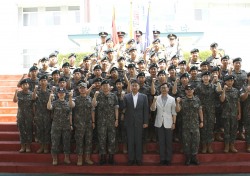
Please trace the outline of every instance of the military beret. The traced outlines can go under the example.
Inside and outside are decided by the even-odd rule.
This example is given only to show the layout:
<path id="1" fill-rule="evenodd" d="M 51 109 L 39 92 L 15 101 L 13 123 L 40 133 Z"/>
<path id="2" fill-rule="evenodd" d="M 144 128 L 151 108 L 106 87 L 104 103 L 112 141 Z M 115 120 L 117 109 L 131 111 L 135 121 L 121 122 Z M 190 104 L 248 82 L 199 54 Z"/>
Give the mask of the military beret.
<path id="1" fill-rule="evenodd" d="M 213 67 L 211 71 L 214 72 L 215 71 L 219 71 L 221 69 L 217 66 Z"/>
<path id="2" fill-rule="evenodd" d="M 100 85 L 109 84 L 109 81 L 107 80 L 104 80 L 100 83 L 102 84 Z"/>
<path id="3" fill-rule="evenodd" d="M 159 35 L 160 33 L 161 32 L 157 30 L 153 30 L 153 35 Z"/>
<path id="4" fill-rule="evenodd" d="M 151 58 L 156 55 L 156 52 L 152 51 L 151 53 L 150 51 L 150 58 Z"/>
<path id="5" fill-rule="evenodd" d="M 166 70 L 162 70 L 158 72 L 157 76 L 161 75 L 159 74 L 167 75 L 165 71 Z"/>
<path id="6" fill-rule="evenodd" d="M 157 42 L 160 43 L 160 39 L 159 38 L 155 38 L 157 39 L 154 39 L 152 43 L 153 43 L 153 44 Z"/>
<path id="7" fill-rule="evenodd" d="M 222 57 L 221 60 L 221 61 L 225 59 L 228 60 L 231 58 L 227 55 L 226 55 Z"/>
<path id="8" fill-rule="evenodd" d="M 223 79 L 224 81 L 233 80 L 236 78 L 232 75 L 225 75 Z"/>
<path id="9" fill-rule="evenodd" d="M 132 64 L 132 63 L 128 65 L 128 68 L 135 68 L 135 64 Z"/>
<path id="10" fill-rule="evenodd" d="M 34 66 L 32 66 L 31 68 L 30 66 L 29 72 L 36 70 L 38 70 L 38 67 Z"/>
<path id="11" fill-rule="evenodd" d="M 210 47 L 218 47 L 218 44 L 214 42 L 214 43 L 211 44 Z"/>
<path id="12" fill-rule="evenodd" d="M 201 73 L 201 77 L 202 77 L 206 75 L 210 75 L 210 72 L 209 71 L 205 71 Z"/>
<path id="13" fill-rule="evenodd" d="M 159 59 L 158 63 L 162 63 L 162 62 L 166 63 L 166 59 L 162 58 L 163 59 Z"/>
<path id="14" fill-rule="evenodd" d="M 122 31 L 118 31 L 117 34 L 119 36 L 124 36 L 126 33 Z"/>
<path id="15" fill-rule="evenodd" d="M 130 52 L 138 49 L 134 47 L 131 47 L 131 49 L 130 47 L 128 51 Z"/>
<path id="16" fill-rule="evenodd" d="M 137 64 L 144 64 L 146 62 L 142 59 L 138 61 Z"/>
<path id="17" fill-rule="evenodd" d="M 111 48 L 105 51 L 107 54 L 115 51 Z"/>
<path id="18" fill-rule="evenodd" d="M 125 57 L 121 56 L 117 59 L 118 63 L 120 60 L 126 60 Z"/>
<path id="19" fill-rule="evenodd" d="M 58 55 L 56 53 L 52 53 L 48 56 L 50 57 L 48 58 L 55 57 Z"/>
<path id="20" fill-rule="evenodd" d="M 95 78 L 93 81 L 93 83 L 98 82 L 102 82 L 102 78 Z"/>
<path id="21" fill-rule="evenodd" d="M 29 83 L 30 82 L 29 79 L 25 78 L 27 79 L 24 79 L 20 81 L 20 85 L 24 84 L 25 83 Z"/>
<path id="22" fill-rule="evenodd" d="M 101 66 L 100 65 L 96 65 L 93 70 L 100 69 L 101 69 Z"/>
<path id="23" fill-rule="evenodd" d="M 167 38 L 168 36 L 168 38 L 173 37 L 176 39 L 177 37 L 177 35 L 170 33 L 172 34 L 168 34 Z"/>
<path id="24" fill-rule="evenodd" d="M 173 55 L 175 56 L 172 56 L 171 60 L 175 58 L 179 58 L 179 56 L 177 55 Z"/>
<path id="25" fill-rule="evenodd" d="M 78 84 L 78 88 L 84 87 L 87 88 L 87 83 L 82 82 Z"/>
<path id="26" fill-rule="evenodd" d="M 47 57 L 43 57 L 40 61 L 42 62 L 47 61 L 49 61 L 49 58 Z"/>
<path id="27" fill-rule="evenodd" d="M 200 67 L 204 65 L 209 65 L 209 62 L 205 61 L 203 61 L 200 65 Z"/>
<path id="28" fill-rule="evenodd" d="M 198 67 L 196 66 L 192 66 L 190 69 L 190 71 L 194 70 L 198 70 Z"/>
<path id="29" fill-rule="evenodd" d="M 66 93 L 67 92 L 65 88 L 58 88 L 57 91 L 57 93 Z"/>
<path id="30" fill-rule="evenodd" d="M 76 54 L 75 53 L 71 53 L 68 57 L 68 59 L 72 57 L 76 57 Z"/>
<path id="31" fill-rule="evenodd" d="M 140 30 L 136 30 L 135 33 L 137 35 L 142 35 L 142 32 Z"/>
<path id="32" fill-rule="evenodd" d="M 110 71 L 110 75 L 112 71 L 118 71 L 117 67 L 112 67 Z"/>
<path id="33" fill-rule="evenodd" d="M 96 53 L 93 53 L 88 56 L 89 58 L 96 57 Z"/>
<path id="34" fill-rule="evenodd" d="M 179 61 L 178 65 L 184 64 L 185 66 L 186 64 L 186 60 L 182 60 L 180 61 Z"/>
<path id="35" fill-rule="evenodd" d="M 185 86 L 185 90 L 193 90 L 195 88 L 191 85 L 189 84 Z"/>
<path id="36" fill-rule="evenodd" d="M 195 48 L 191 50 L 190 53 L 200 52 L 199 51 L 199 49 Z"/>
<path id="37" fill-rule="evenodd" d="M 67 62 L 65 62 L 62 66 L 62 68 L 67 67 L 69 67 L 71 65 Z"/>
<path id="38" fill-rule="evenodd" d="M 115 84 L 120 83 L 120 82 L 123 83 L 122 79 L 120 78 L 118 78 L 115 82 Z"/>
<path id="39" fill-rule="evenodd" d="M 145 73 L 144 72 L 140 72 L 137 76 L 137 78 L 141 76 L 144 77 L 145 77 Z"/>
<path id="40" fill-rule="evenodd" d="M 181 79 L 184 77 L 189 78 L 189 74 L 188 73 L 184 73 L 180 76 L 180 80 Z"/>
<path id="41" fill-rule="evenodd" d="M 60 71 L 59 70 L 55 70 L 52 72 L 52 76 L 55 74 L 60 74 Z"/>
<path id="42" fill-rule="evenodd" d="M 172 70 L 172 69 L 176 70 L 176 66 L 175 65 L 171 65 L 168 67 L 168 71 Z"/>
<path id="43" fill-rule="evenodd" d="M 45 75 L 42 75 L 39 79 L 39 81 L 43 79 L 46 79 L 47 81 L 48 77 L 45 73 Z"/>
<path id="44" fill-rule="evenodd" d="M 158 68 L 158 65 L 154 63 L 153 63 L 149 66 L 149 70 L 150 69 L 155 67 L 156 68 Z"/>
<path id="45" fill-rule="evenodd" d="M 108 33 L 106 32 L 100 32 L 98 35 L 102 37 L 104 37 L 108 36 Z"/>
<path id="46" fill-rule="evenodd" d="M 59 82 L 64 81 L 66 82 L 67 81 L 65 77 L 61 77 L 60 79 L 59 77 Z"/>
<path id="47" fill-rule="evenodd" d="M 73 74 L 77 72 L 83 73 L 81 72 L 83 71 L 79 68 L 75 68 L 77 69 L 74 69 Z"/>
<path id="48" fill-rule="evenodd" d="M 234 59 L 233 58 L 233 63 L 238 61 L 241 62 L 243 60 L 239 57 L 238 57 Z"/>
<path id="49" fill-rule="evenodd" d="M 104 56 L 101 60 L 101 61 L 108 60 L 109 60 L 107 56 Z"/>
<path id="50" fill-rule="evenodd" d="M 127 43 L 128 44 L 135 43 L 135 40 L 134 39 L 130 39 Z"/>
<path id="51" fill-rule="evenodd" d="M 113 38 L 107 38 L 106 41 L 106 43 L 113 40 L 111 39 Z"/>
<path id="52" fill-rule="evenodd" d="M 247 75 L 248 78 L 250 76 L 250 72 L 248 72 Z"/>
<path id="53" fill-rule="evenodd" d="M 83 62 L 84 61 L 90 60 L 90 57 L 88 56 L 84 56 L 83 58 Z"/>

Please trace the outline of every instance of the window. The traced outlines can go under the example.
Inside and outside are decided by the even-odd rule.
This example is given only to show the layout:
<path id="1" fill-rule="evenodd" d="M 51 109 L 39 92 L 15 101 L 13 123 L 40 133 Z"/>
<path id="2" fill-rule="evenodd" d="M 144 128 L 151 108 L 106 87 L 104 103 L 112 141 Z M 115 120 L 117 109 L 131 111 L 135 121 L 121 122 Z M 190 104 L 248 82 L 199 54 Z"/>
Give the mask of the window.
<path id="1" fill-rule="evenodd" d="M 46 7 L 45 10 L 46 10 L 45 15 L 45 21 L 46 25 L 60 25 L 61 23 L 61 14 L 60 7 Z"/>
<path id="2" fill-rule="evenodd" d="M 72 24 L 80 24 L 80 6 L 69 6 L 68 9 L 68 14 L 69 22 Z"/>
<path id="3" fill-rule="evenodd" d="M 36 8 L 23 8 L 23 26 L 37 26 L 38 14 L 38 9 Z"/>
<path id="4" fill-rule="evenodd" d="M 202 9 L 194 9 L 194 15 L 195 15 L 194 19 L 198 21 L 202 21 Z"/>

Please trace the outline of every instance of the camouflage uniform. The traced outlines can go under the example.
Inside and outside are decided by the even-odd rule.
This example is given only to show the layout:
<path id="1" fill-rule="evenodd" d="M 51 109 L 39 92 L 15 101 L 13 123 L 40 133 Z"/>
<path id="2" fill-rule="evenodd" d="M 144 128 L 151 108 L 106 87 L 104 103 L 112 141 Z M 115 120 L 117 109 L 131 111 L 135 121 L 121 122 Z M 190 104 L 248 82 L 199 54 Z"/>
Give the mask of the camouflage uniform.
<path id="1" fill-rule="evenodd" d="M 52 107 L 53 113 L 52 118 L 51 137 L 51 142 L 52 144 L 51 149 L 51 153 L 53 154 L 57 154 L 59 151 L 59 146 L 61 137 L 62 135 L 63 145 L 63 150 L 65 154 L 70 154 L 70 139 L 71 135 L 70 124 L 70 115 L 71 109 L 70 109 L 68 101 L 64 100 L 65 101 L 60 101 L 59 99 L 53 102 L 52 103 Z"/>
<path id="2" fill-rule="evenodd" d="M 30 78 L 28 78 L 29 82 L 29 89 L 30 91 L 34 91 L 35 86 L 38 85 L 39 85 L 39 79 L 37 78 L 34 80 Z"/>
<path id="3" fill-rule="evenodd" d="M 239 91 L 235 88 L 231 88 L 230 90 L 226 90 L 225 95 L 225 100 L 222 105 L 222 117 L 224 120 L 224 139 L 225 143 L 234 143 L 234 142 L 236 138 L 238 124 L 237 119 L 238 111 L 239 93 Z"/>
<path id="4" fill-rule="evenodd" d="M 32 143 L 32 135 L 33 117 L 33 107 L 32 92 L 30 91 L 27 93 L 22 92 L 24 91 L 20 91 L 17 93 L 18 103 L 17 122 L 18 127 L 20 134 L 20 140 L 21 144 L 25 144 L 28 143 L 28 144 Z"/>
<path id="5" fill-rule="evenodd" d="M 190 84 L 195 88 L 201 84 L 201 79 L 197 77 L 194 79 L 193 80 L 190 76 L 189 83 Z"/>
<path id="6" fill-rule="evenodd" d="M 85 139 L 85 154 L 91 154 L 92 148 L 92 123 L 92 110 L 93 112 L 92 103 L 92 98 L 89 96 L 84 97 L 82 96 L 78 96 L 75 98 L 75 102 L 74 113 L 75 111 L 74 120 L 75 133 L 76 147 L 76 153 L 79 154 L 83 154 L 83 142 Z"/>
<path id="7" fill-rule="evenodd" d="M 181 106 L 182 107 L 181 112 L 185 112 L 186 113 L 182 113 L 182 138 L 183 148 L 184 154 L 189 155 L 196 155 L 198 152 L 200 139 L 199 124 L 199 114 L 198 112 L 201 107 L 201 104 L 199 98 L 194 96 L 193 98 L 188 98 L 186 97 L 182 99 Z"/>
<path id="8" fill-rule="evenodd" d="M 211 143 L 213 140 L 213 133 L 215 121 L 215 101 L 217 93 L 216 92 L 216 86 L 210 83 L 207 85 L 206 85 L 202 83 L 202 84 L 198 86 L 195 90 L 196 95 L 198 96 L 201 102 L 203 113 L 203 128 L 200 129 L 201 141 L 201 143 L 208 144 L 206 143 Z"/>
<path id="9" fill-rule="evenodd" d="M 37 93 L 38 98 L 36 99 L 35 104 L 35 117 L 36 131 L 36 135 L 39 142 L 39 143 L 44 144 L 48 144 L 50 143 L 51 119 L 51 113 L 47 108 L 47 103 L 49 99 L 50 94 L 50 90 L 48 89 L 45 90 L 47 91 L 38 90 Z"/>
<path id="10" fill-rule="evenodd" d="M 245 129 L 246 139 L 247 144 L 250 144 L 250 97 L 249 94 L 246 100 L 242 102 L 243 108 L 242 107 L 243 111 L 242 112 L 244 125 Z M 241 93 L 243 93 L 247 92 L 247 86 L 249 85 L 244 85 L 243 89 Z"/>
<path id="11" fill-rule="evenodd" d="M 115 152 L 115 134 L 116 136 L 115 127 L 115 109 L 119 107 L 118 102 L 118 100 L 115 94 L 111 93 L 110 92 L 107 96 L 102 92 L 101 91 L 97 98 L 97 103 L 98 101 L 96 108 L 99 114 L 98 115 L 97 124 L 98 132 L 99 148 L 99 152 L 102 156 L 102 154 L 106 154 L 106 144 L 108 140 L 108 142 L 107 147 L 108 145 L 108 153 L 110 154 L 114 154 Z"/>

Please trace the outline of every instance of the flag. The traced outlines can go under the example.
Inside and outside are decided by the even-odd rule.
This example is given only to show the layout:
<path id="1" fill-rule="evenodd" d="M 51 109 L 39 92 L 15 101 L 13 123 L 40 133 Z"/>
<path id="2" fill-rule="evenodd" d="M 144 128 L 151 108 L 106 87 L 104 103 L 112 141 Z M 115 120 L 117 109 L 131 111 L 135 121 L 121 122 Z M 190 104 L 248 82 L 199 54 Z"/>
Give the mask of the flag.
<path id="1" fill-rule="evenodd" d="M 114 46 L 118 43 L 119 43 L 117 32 L 116 28 L 116 24 L 115 19 L 116 21 L 115 16 L 115 7 L 113 7 L 112 22 L 112 38 L 114 45 Z"/>
<path id="2" fill-rule="evenodd" d="M 149 12 L 150 14 L 150 4 L 149 2 L 148 11 L 146 25 L 145 39 L 144 42 L 144 51 L 150 44 L 150 28 L 149 30 L 150 27 L 149 22 L 150 18 L 149 14 L 150 16 Z"/>
<path id="3" fill-rule="evenodd" d="M 130 22 L 129 35 L 130 39 L 133 39 L 134 38 L 133 23 L 133 5 L 131 0 L 130 3 Z"/>

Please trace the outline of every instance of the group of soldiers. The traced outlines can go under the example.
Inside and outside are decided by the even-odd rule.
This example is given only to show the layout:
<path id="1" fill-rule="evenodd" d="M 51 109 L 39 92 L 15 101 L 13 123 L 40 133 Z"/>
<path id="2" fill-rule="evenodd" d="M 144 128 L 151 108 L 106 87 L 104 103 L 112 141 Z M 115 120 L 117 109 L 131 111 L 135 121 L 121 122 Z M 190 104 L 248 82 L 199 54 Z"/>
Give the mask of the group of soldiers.
<path id="1" fill-rule="evenodd" d="M 169 90 L 168 94 L 176 99 L 176 110 L 177 114 L 173 136 L 173 140 L 181 144 L 181 149 L 186 156 L 186 165 L 199 163 L 196 157 L 200 145 L 202 153 L 213 153 L 212 142 L 216 140 L 225 142 L 224 152 L 238 152 L 234 144 L 237 137 L 247 142 L 247 152 L 250 152 L 250 100 L 249 96 L 250 88 L 250 74 L 241 69 L 242 59 L 238 57 L 233 59 L 219 52 L 217 42 L 210 45 L 211 54 L 209 58 L 199 58 L 199 49 L 195 48 L 190 51 L 190 58 L 185 60 L 176 34 L 168 34 L 168 46 L 161 44 L 160 31 L 153 31 L 154 37 L 153 43 L 144 50 L 142 46 L 142 31 L 135 31 L 136 39 L 132 39 L 124 43 L 125 32 L 118 31 L 119 43 L 113 46 L 112 38 L 108 38 L 108 32 L 99 32 L 101 44 L 97 45 L 94 52 L 84 57 L 79 66 L 75 65 L 76 54 L 72 53 L 61 66 L 58 65 L 57 52 L 41 59 L 30 68 L 28 74 L 24 74 L 18 83 L 18 88 L 15 93 L 13 101 L 18 103 L 17 123 L 20 133 L 21 148 L 18 152 L 31 152 L 31 146 L 33 134 L 40 147 L 36 153 L 49 153 L 50 147 L 54 165 L 58 164 L 57 155 L 60 151 L 60 144 L 65 155 L 64 162 L 70 164 L 71 143 L 74 142 L 76 146 L 75 152 L 78 156 L 77 165 L 83 165 L 83 153 L 85 157 L 84 162 L 90 165 L 94 163 L 91 159 L 91 154 L 100 152 L 100 165 L 107 163 L 114 164 L 114 154 L 119 151 L 119 144 L 122 144 L 122 152 L 127 154 L 127 137 L 126 124 L 124 124 L 124 104 L 123 99 L 125 95 L 131 93 L 131 81 L 139 83 L 139 92 L 147 96 L 149 106 L 153 101 L 155 96 L 161 94 L 161 86 L 167 84 Z M 148 127 L 143 129 L 142 149 L 145 154 L 147 150 L 147 143 L 151 141 L 157 142 L 158 138 L 154 128 L 156 113 L 148 108 L 149 120 Z"/>

